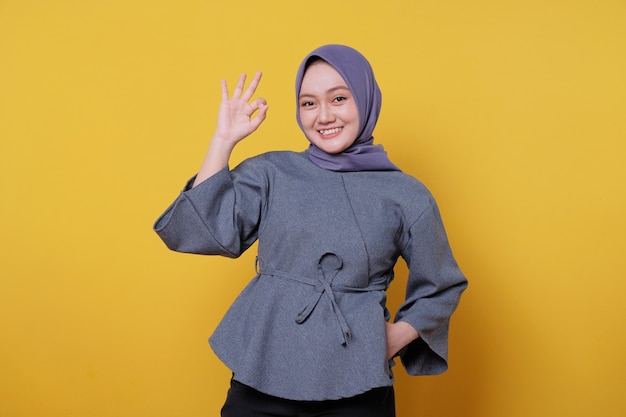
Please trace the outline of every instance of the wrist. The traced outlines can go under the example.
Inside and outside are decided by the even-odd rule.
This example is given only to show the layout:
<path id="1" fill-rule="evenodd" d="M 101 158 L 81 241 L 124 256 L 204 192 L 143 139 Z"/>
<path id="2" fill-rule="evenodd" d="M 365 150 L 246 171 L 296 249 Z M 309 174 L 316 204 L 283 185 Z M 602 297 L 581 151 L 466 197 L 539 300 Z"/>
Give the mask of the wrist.
<path id="1" fill-rule="evenodd" d="M 223 137 L 218 135 L 214 135 L 211 139 L 209 143 L 209 148 L 208 152 L 214 152 L 230 154 L 234 148 L 237 142 L 231 141 Z"/>
<path id="2" fill-rule="evenodd" d="M 419 338 L 419 334 L 413 326 L 406 322 L 399 321 L 395 323 L 401 330 L 403 345 L 407 345 L 418 338 Z"/>
<path id="3" fill-rule="evenodd" d="M 228 141 L 218 136 L 214 136 L 211 140 L 203 162 L 198 173 L 193 185 L 194 186 L 199 184 L 216 173 L 227 167 L 234 144 L 232 144 Z"/>

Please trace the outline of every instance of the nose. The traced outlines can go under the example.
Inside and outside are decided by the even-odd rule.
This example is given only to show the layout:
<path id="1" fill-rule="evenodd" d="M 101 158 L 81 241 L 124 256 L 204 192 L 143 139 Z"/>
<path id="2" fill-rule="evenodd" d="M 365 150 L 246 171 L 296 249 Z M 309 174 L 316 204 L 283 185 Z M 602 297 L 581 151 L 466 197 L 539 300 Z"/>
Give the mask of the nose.
<path id="1" fill-rule="evenodd" d="M 320 105 L 319 110 L 318 119 L 320 123 L 325 123 L 323 124 L 329 123 L 334 121 L 335 117 L 331 107 L 327 104 L 326 105 L 325 103 Z"/>

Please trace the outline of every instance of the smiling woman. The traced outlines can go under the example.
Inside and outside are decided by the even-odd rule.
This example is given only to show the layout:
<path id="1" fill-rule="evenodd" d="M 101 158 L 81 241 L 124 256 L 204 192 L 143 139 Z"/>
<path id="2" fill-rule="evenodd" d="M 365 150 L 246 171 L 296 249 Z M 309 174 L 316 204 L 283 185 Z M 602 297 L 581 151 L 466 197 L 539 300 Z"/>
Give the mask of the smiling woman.
<path id="1" fill-rule="evenodd" d="M 349 88 L 339 73 L 330 65 L 324 61 L 318 60 L 309 65 L 303 78 L 300 93 L 300 105 L 298 109 L 302 129 L 307 138 L 318 148 L 330 154 L 334 154 L 344 151 L 353 144 L 359 132 L 359 117 L 356 103 Z"/>
<path id="2" fill-rule="evenodd" d="M 375 78 L 373 70 L 366 58 L 354 49 L 335 45 L 331 45 L 315 50 L 305 58 L 300 66 L 296 77 L 297 121 L 311 145 L 307 152 L 312 160 L 323 168 L 338 171 L 363 170 L 399 170 L 388 158 L 381 145 L 374 145 L 373 131 L 377 123 L 382 103 L 382 95 Z"/>
<path id="3" fill-rule="evenodd" d="M 384 96 L 382 113 L 373 135 L 395 165 L 424 182 L 438 199 L 454 254 L 472 283 L 452 319 L 449 348 L 450 370 L 438 377 L 410 377 L 397 365 L 394 369 L 398 416 L 527 417 L 626 417 L 626 302 L 626 215 L 626 1 L 527 0 L 522 2 L 489 0 L 465 1 L 398 0 L 377 2 L 318 0 L 313 8 L 282 0 L 238 2 L 191 0 L 26 1 L 0 0 L 0 159 L 2 259 L 0 266 L 0 416 L 172 417 L 219 416 L 231 374 L 203 341 L 253 273 L 256 244 L 236 260 L 169 253 L 148 225 L 179 192 L 182 178 L 198 168 L 212 134 L 220 100 L 219 80 L 226 76 L 233 89 L 241 72 L 265 71 L 256 94 L 266 99 L 271 109 L 260 128 L 234 149 L 229 175 L 237 176 L 241 159 L 276 149 L 303 151 L 311 145 L 296 123 L 294 77 L 305 54 L 324 42 L 341 42 L 355 47 L 369 58 Z M 310 214 L 333 197 L 296 178 L 318 174 L 308 167 L 288 177 L 294 180 L 277 201 L 307 215 L 280 229 L 288 236 L 301 229 L 314 244 L 324 244 L 329 227 L 335 236 L 353 228 L 333 214 L 310 225 Z M 339 278 L 354 264 L 346 258 L 331 287 L 352 334 L 347 349 L 371 327 L 356 327 L 345 301 L 371 299 L 338 291 Z M 353 204 L 360 223 L 378 223 L 379 205 L 385 205 L 385 217 L 398 219 L 398 208 L 374 194 Z M 385 303 L 393 313 L 404 301 L 407 270 L 400 260 Z M 349 233 L 353 251 L 367 238 L 369 254 L 379 253 L 389 240 L 375 240 L 368 225 L 362 238 Z M 330 305 L 325 294 L 300 327 L 312 326 Z M 283 269 L 291 268 L 301 245 L 283 251 Z M 327 58 L 357 94 L 355 74 L 346 75 L 337 60 Z M 307 360 L 329 369 L 338 364 L 320 362 L 307 349 L 293 372 Z M 331 176 L 336 172 L 318 168 L 308 153 L 299 155 L 301 164 Z M 328 329 L 341 349 L 338 322 L 333 316 Z M 293 322 L 309 300 L 284 313 Z M 394 181 L 360 186 L 360 195 Z M 281 338 L 285 347 L 299 343 L 298 338 Z M 349 369 L 353 379 L 361 378 L 360 368 Z M 367 173 L 345 173 L 353 179 Z"/>
<path id="4" fill-rule="evenodd" d="M 447 369 L 447 345 L 449 321 L 467 284 L 452 254 L 435 201 L 425 186 L 393 165 L 380 145 L 373 145 L 373 132 L 381 107 L 381 94 L 368 61 L 356 50 L 343 45 L 326 45 L 315 50 L 303 60 L 296 77 L 297 119 L 311 146 L 304 152 L 270 152 L 246 160 L 231 171 L 227 166 L 234 146 L 257 129 L 264 120 L 268 106 L 263 98 L 253 98 L 262 75 L 258 72 L 246 89 L 243 75 L 230 97 L 226 84 L 222 83 L 222 100 L 215 134 L 198 174 L 153 226 L 171 250 L 238 257 L 258 240 L 257 273 L 225 315 L 210 339 L 212 349 L 234 374 L 221 416 L 297 416 L 395 417 L 393 358 L 399 356 L 410 375 L 439 374 Z M 410 270 L 406 299 L 397 312 L 394 323 L 384 301 L 399 256 L 405 260 Z"/>

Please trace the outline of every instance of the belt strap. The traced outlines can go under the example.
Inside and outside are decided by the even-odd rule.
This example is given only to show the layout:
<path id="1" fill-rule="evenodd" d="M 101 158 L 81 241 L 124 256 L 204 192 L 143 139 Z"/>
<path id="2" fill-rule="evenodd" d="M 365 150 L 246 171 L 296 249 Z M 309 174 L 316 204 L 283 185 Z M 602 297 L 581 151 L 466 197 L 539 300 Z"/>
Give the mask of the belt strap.
<path id="1" fill-rule="evenodd" d="M 269 275 L 315 287 L 314 290 L 305 306 L 300 312 L 295 319 L 296 323 L 301 324 L 307 320 L 316 307 L 324 295 L 330 302 L 332 310 L 338 324 L 337 328 L 340 340 L 342 345 L 346 345 L 351 336 L 351 331 L 345 318 L 339 307 L 335 297 L 335 292 L 357 293 L 361 292 L 382 291 L 386 290 L 388 285 L 388 274 L 374 278 L 368 287 L 333 286 L 332 283 L 335 278 L 343 266 L 343 261 L 336 255 L 332 253 L 325 253 L 320 259 L 318 264 L 319 276 L 312 279 L 305 276 L 306 280 L 293 275 L 277 271 L 266 270 L 265 268 L 259 268 L 259 263 L 257 258 L 257 272 L 261 275 Z"/>

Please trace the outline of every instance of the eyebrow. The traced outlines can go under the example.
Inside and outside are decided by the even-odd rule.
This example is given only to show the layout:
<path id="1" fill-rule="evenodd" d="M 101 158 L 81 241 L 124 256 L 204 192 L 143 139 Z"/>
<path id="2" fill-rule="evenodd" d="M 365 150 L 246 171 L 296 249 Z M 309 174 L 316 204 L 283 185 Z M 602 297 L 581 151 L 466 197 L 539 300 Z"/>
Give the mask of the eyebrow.
<path id="1" fill-rule="evenodd" d="M 349 87 L 347 86 L 342 85 L 340 86 L 333 87 L 329 89 L 324 93 L 332 93 L 339 90 L 346 90 L 350 91 Z M 315 95 L 313 94 L 308 93 L 302 94 L 302 92 L 299 96 L 299 98 L 308 97 L 315 97 Z"/>

